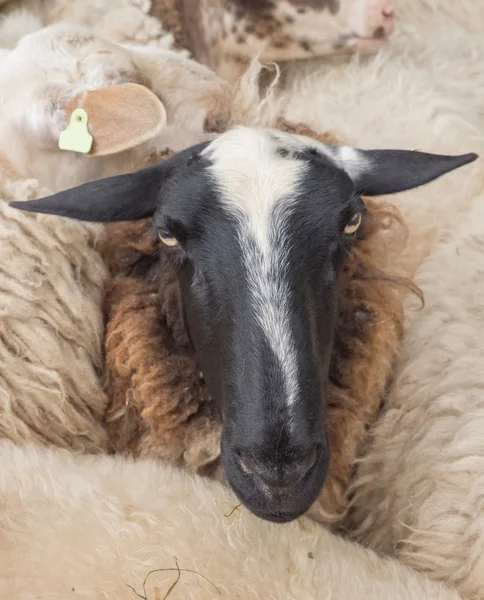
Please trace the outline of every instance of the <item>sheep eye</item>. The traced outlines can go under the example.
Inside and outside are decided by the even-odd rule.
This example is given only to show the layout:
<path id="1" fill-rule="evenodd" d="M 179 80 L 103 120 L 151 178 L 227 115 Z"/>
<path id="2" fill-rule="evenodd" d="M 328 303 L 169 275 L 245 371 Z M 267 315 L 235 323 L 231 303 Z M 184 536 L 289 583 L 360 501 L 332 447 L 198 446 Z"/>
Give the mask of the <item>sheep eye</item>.
<path id="1" fill-rule="evenodd" d="M 362 218 L 361 213 L 356 213 L 349 221 L 346 226 L 344 230 L 345 235 L 346 234 L 352 234 L 356 232 L 360 226 L 362 221 Z"/>
<path id="2" fill-rule="evenodd" d="M 165 246 L 172 247 L 177 246 L 179 242 L 178 241 L 175 237 L 171 236 L 168 232 L 159 232 L 158 236 L 160 240 Z"/>

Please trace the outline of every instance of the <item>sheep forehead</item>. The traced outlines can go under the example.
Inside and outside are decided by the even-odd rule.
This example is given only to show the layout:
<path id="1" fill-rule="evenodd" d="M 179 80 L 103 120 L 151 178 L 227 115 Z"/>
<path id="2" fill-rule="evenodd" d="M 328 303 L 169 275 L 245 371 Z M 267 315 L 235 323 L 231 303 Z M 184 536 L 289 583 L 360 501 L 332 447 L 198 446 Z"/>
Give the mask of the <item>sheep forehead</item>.
<path id="1" fill-rule="evenodd" d="M 295 196 L 307 166 L 305 162 L 289 156 L 282 157 L 277 150 L 282 147 L 282 140 L 272 135 L 270 131 L 239 127 L 231 130 L 222 135 L 207 148 L 204 154 L 211 162 L 209 170 L 220 193 L 222 203 L 225 208 L 255 225 L 256 220 L 267 220 L 273 209 L 277 204 L 290 202 Z"/>
<path id="2" fill-rule="evenodd" d="M 313 149 L 335 166 L 353 178 L 365 169 L 367 161 L 358 150 L 345 146 L 330 146 L 311 138 L 270 129 L 242 127 L 236 127 L 221 135 L 206 148 L 202 154 L 212 162 L 209 170 L 220 193 L 223 206 L 258 229 L 263 221 L 267 227 L 276 207 L 289 207 L 295 203 L 304 184 L 304 177 L 309 168 L 308 161 L 301 158 L 301 153 Z"/>

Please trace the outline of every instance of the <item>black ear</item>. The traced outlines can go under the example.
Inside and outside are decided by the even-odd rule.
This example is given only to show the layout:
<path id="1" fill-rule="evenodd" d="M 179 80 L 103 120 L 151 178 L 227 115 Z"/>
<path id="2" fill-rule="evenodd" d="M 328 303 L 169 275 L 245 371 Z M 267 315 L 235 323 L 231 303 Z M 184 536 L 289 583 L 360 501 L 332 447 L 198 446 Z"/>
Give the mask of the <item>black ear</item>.
<path id="1" fill-rule="evenodd" d="M 203 143 L 189 148 L 175 155 L 165 162 L 156 165 L 136 172 L 107 178 L 87 183 L 55 194 L 41 199 L 23 202 L 12 202 L 10 206 L 24 211 L 57 215 L 85 221 L 98 222 L 133 221 L 149 217 L 154 214 L 158 201 L 162 186 L 169 174 L 180 168 L 187 168 L 190 162 L 207 144 Z"/>
<path id="2" fill-rule="evenodd" d="M 415 151 L 397 150 L 356 150 L 355 153 L 341 152 L 340 157 L 347 166 L 347 171 L 352 178 L 359 193 L 373 196 L 396 193 L 421 186 L 453 170 L 468 164 L 476 160 L 479 156 L 473 153 L 457 156 L 438 155 Z"/>
<path id="3" fill-rule="evenodd" d="M 96 222 L 130 221 L 142 219 L 153 215 L 163 175 L 159 165 L 133 173 L 111 177 L 87 183 L 55 194 L 45 198 L 23 202 L 12 202 L 10 206 L 26 211 L 57 215 L 85 221 Z"/>

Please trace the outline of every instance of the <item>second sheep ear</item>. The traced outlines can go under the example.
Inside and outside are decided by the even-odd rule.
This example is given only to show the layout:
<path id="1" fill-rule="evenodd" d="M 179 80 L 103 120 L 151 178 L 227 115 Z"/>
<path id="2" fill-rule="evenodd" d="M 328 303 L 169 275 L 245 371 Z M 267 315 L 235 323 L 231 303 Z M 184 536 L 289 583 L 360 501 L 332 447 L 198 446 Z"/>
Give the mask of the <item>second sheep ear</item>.
<path id="1" fill-rule="evenodd" d="M 88 119 L 88 129 L 93 138 L 92 150 L 85 156 L 96 157 L 112 155 L 135 147 L 156 137 L 166 124 L 167 118 L 164 106 L 160 99 L 147 88 L 141 85 L 132 83 L 128 83 L 106 87 L 78 95 L 66 105 L 65 114 L 68 123 L 74 110 L 81 108 L 86 111 Z"/>

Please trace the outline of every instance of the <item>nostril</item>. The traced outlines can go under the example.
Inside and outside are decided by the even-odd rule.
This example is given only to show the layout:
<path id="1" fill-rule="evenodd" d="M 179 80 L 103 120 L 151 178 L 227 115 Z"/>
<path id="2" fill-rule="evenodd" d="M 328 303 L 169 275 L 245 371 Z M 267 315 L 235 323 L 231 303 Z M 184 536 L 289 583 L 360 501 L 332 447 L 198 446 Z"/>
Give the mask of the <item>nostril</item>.
<path id="1" fill-rule="evenodd" d="M 304 475 L 313 467 L 316 461 L 319 447 L 319 445 L 318 445 L 314 447 L 313 447 L 303 460 L 301 465 L 303 470 L 304 470 Z"/>
<path id="2" fill-rule="evenodd" d="M 296 483 L 302 480 L 311 470 L 314 466 L 317 460 L 318 452 L 320 447 L 321 446 L 317 445 L 310 450 L 301 460 L 296 463 L 296 476 L 297 478 Z"/>
<path id="3" fill-rule="evenodd" d="M 303 479 L 316 463 L 319 446 L 314 446 L 311 450 L 304 455 L 296 459 L 287 460 L 278 464 L 269 464 L 265 461 L 259 460 L 252 454 L 242 454 L 238 453 L 239 465 L 243 472 L 256 478 L 262 483 L 275 491 L 281 492 L 285 492 L 289 491 L 293 488 Z"/>
<path id="4" fill-rule="evenodd" d="M 383 39 L 386 35 L 386 33 L 384 27 L 380 26 L 375 29 L 372 37 L 375 39 Z"/>
<path id="5" fill-rule="evenodd" d="M 245 458 L 241 456 L 239 456 L 239 462 L 242 469 L 245 473 L 249 474 L 253 474 L 254 472 L 253 467 L 252 469 L 251 463 L 252 461 L 247 457 Z"/>

